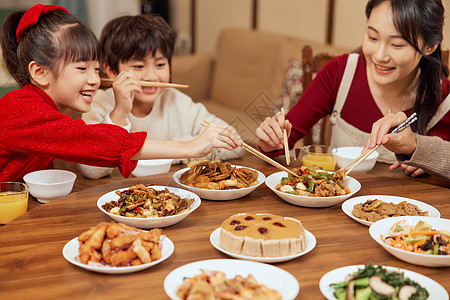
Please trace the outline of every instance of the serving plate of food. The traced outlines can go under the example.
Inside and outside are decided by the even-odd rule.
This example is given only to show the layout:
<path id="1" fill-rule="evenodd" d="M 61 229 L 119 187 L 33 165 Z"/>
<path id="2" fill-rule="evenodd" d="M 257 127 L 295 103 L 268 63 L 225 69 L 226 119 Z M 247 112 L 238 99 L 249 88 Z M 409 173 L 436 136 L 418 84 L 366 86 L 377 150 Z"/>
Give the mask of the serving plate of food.
<path id="1" fill-rule="evenodd" d="M 446 267 L 450 266 L 450 220 L 446 219 L 414 216 L 405 217 L 401 216 L 381 220 L 376 222 L 370 226 L 369 231 L 372 238 L 381 246 L 392 255 L 409 263 L 430 267 Z"/>
<path id="2" fill-rule="evenodd" d="M 360 223 L 369 226 L 374 222 L 385 218 L 399 216 L 426 216 L 439 218 L 441 216 L 439 211 L 435 207 L 420 201 L 409 198 L 385 195 L 364 195 L 346 200 L 342 205 L 343 212 L 351 218 Z"/>
<path id="3" fill-rule="evenodd" d="M 174 244 L 167 236 L 163 235 L 161 229 L 154 229 L 150 231 L 145 231 L 122 224 L 114 222 L 109 223 L 102 222 L 65 244 L 62 253 L 65 259 L 69 262 L 84 269 L 95 272 L 111 274 L 119 274 L 130 273 L 140 271 L 151 267 L 162 262 L 172 255 L 174 248 Z"/>
<path id="4" fill-rule="evenodd" d="M 320 292 L 328 299 L 344 299 L 348 288 L 354 297 L 358 293 L 362 299 L 369 299 L 361 296 L 368 296 L 379 297 L 374 299 L 409 299 L 411 295 L 415 295 L 417 299 L 433 299 L 448 300 L 449 296 L 446 290 L 439 283 L 428 277 L 415 272 L 394 267 L 384 266 L 375 266 L 369 265 L 355 265 L 347 266 L 335 269 L 322 276 L 319 283 Z M 381 280 L 383 277 L 386 281 Z"/>
<path id="5" fill-rule="evenodd" d="M 197 195 L 189 191 L 183 189 L 165 186 L 146 186 L 142 184 L 137 184 L 133 186 L 109 192 L 100 197 L 97 202 L 97 207 L 104 213 L 116 221 L 131 226 L 148 229 L 158 227 L 158 228 L 170 226 L 179 222 L 185 218 L 200 206 L 201 200 Z"/>
<path id="6" fill-rule="evenodd" d="M 208 278 L 213 278 L 211 281 L 221 288 L 216 288 L 217 295 L 234 293 L 243 292 L 249 293 L 251 299 L 263 298 L 264 299 L 295 299 L 299 292 L 300 288 L 298 281 L 294 276 L 280 268 L 270 265 L 252 261 L 229 259 L 213 259 L 194 262 L 182 266 L 174 270 L 167 275 L 164 280 L 164 290 L 170 299 L 183 299 L 189 287 L 200 281 L 202 285 L 206 285 Z M 230 291 L 230 281 L 236 283 L 235 286 L 240 287 L 239 291 Z M 202 292 L 198 289 L 190 289 L 191 291 L 196 290 Z M 241 278 L 237 277 L 239 274 Z"/>
<path id="7" fill-rule="evenodd" d="M 228 162 L 208 161 L 203 161 L 186 168 L 182 169 L 174 173 L 173 180 L 182 188 L 190 191 L 196 194 L 203 199 L 223 201 L 241 198 L 252 192 L 265 181 L 265 175 L 254 169 L 242 166 L 232 165 Z"/>
<path id="8" fill-rule="evenodd" d="M 276 194 L 285 201 L 295 205 L 307 207 L 327 207 L 335 205 L 342 202 L 357 193 L 361 189 L 361 184 L 354 178 L 347 176 L 342 180 L 334 176 L 336 173 L 321 170 L 316 167 L 301 167 L 292 170 L 300 175 L 300 179 L 283 171 L 272 174 L 268 176 L 265 182 L 268 187 Z"/>

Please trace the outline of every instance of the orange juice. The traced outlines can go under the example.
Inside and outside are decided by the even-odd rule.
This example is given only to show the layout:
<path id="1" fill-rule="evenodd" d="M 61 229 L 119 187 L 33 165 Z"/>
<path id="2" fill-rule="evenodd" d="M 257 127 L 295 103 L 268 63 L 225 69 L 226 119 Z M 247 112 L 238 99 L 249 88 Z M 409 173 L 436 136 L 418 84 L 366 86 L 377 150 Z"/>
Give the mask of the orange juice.
<path id="1" fill-rule="evenodd" d="M 308 167 L 316 165 L 323 168 L 325 170 L 333 171 L 335 168 L 335 157 L 331 154 L 306 154 L 302 159 L 302 161 L 303 165 Z"/>
<path id="2" fill-rule="evenodd" d="M 23 191 L 4 191 L 0 192 L 0 224 L 5 224 L 11 221 L 21 215 L 25 213 L 27 209 L 28 199 L 28 190 Z"/>

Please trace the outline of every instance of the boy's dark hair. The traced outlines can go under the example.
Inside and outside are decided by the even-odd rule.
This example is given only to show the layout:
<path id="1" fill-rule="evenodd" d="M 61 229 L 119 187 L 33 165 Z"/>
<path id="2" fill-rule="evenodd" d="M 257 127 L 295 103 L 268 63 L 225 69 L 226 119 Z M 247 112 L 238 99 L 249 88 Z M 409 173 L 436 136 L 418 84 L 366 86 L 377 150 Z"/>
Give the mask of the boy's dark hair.
<path id="1" fill-rule="evenodd" d="M 102 31 L 99 44 L 101 65 L 107 64 L 113 72 L 119 74 L 119 63 L 129 61 L 133 59 L 141 60 L 150 54 L 155 55 L 156 51 L 160 50 L 163 55 L 167 58 L 170 66 L 175 42 L 175 35 L 172 29 L 163 18 L 158 15 L 152 14 L 144 14 L 146 15 L 126 16 L 122 16 L 114 19 L 107 23 Z"/>
<path id="2" fill-rule="evenodd" d="M 60 10 L 54 10 L 44 14 L 40 15 L 37 23 L 24 31 L 20 42 L 17 42 L 16 36 L 16 32 L 19 22 L 26 11 L 19 11 L 11 13 L 6 19 L 2 27 L 1 40 L 1 45 L 6 66 L 11 75 L 21 87 L 30 82 L 30 75 L 28 71 L 28 66 L 31 61 L 49 67 L 53 74 L 57 77 L 61 65 L 65 65 L 71 62 L 94 60 L 98 60 L 98 43 L 94 33 L 75 16 Z"/>

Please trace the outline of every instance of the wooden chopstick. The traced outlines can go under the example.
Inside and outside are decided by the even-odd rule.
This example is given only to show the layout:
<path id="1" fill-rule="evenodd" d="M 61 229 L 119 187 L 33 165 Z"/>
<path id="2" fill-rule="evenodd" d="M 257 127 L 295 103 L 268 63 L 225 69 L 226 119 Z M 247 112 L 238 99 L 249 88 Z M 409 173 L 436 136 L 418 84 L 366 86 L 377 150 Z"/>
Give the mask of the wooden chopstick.
<path id="1" fill-rule="evenodd" d="M 342 171 L 354 163 L 355 163 L 350 169 L 346 171 L 345 176 L 346 176 L 353 170 L 369 156 L 380 146 L 378 144 L 377 146 L 364 152 L 345 166 L 338 170 L 338 171 Z M 417 120 L 416 113 L 415 111 L 413 114 L 412 114 L 398 126 L 391 132 L 391 134 L 400 132 L 413 123 Z"/>
<path id="2" fill-rule="evenodd" d="M 286 163 L 288 165 L 290 165 L 290 155 L 288 142 L 287 131 L 285 127 L 283 130 L 284 149 L 285 153 Z M 284 110 L 284 108 L 281 108 L 281 112 L 283 115 L 283 116 L 285 115 Z"/>
<path id="3" fill-rule="evenodd" d="M 147 81 L 139 81 L 139 84 L 143 87 L 164 87 L 183 88 L 189 88 L 189 85 L 172 83 L 155 82 Z M 108 78 L 100 78 L 101 80 L 101 85 L 103 88 L 106 87 L 111 86 L 114 81 L 114 79 Z"/>
<path id="4" fill-rule="evenodd" d="M 267 156 L 250 146 L 241 140 L 240 139 L 241 147 L 243 148 L 249 152 L 267 162 L 275 167 L 292 175 L 300 178 L 300 176 L 277 162 L 273 160 Z M 209 123 L 209 121 L 205 120 L 199 124 L 205 127 L 208 127 Z"/>

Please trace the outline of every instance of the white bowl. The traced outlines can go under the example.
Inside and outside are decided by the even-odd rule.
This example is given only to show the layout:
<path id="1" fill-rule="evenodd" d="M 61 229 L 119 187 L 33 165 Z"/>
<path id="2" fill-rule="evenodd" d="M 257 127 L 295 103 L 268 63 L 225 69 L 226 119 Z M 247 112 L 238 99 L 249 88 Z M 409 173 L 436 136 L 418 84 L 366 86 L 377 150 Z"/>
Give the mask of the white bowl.
<path id="1" fill-rule="evenodd" d="M 67 195 L 71 192 L 76 178 L 76 174 L 70 171 L 65 170 L 51 169 L 47 169 L 33 172 L 26 174 L 23 178 L 25 182 L 28 186 L 31 195 L 35 197 L 38 201 L 42 203 L 46 203 L 54 199 Z"/>
<path id="2" fill-rule="evenodd" d="M 280 182 L 282 177 L 287 177 L 289 173 L 282 171 L 268 176 L 265 182 L 268 187 L 276 194 L 285 201 L 292 204 L 300 206 L 309 207 L 327 207 L 335 205 L 342 202 L 357 193 L 361 189 L 361 184 L 355 179 L 349 176 L 346 176 L 342 185 L 350 189 L 350 193 L 345 195 L 329 197 L 324 197 L 304 196 L 291 194 L 283 192 L 277 190 L 276 187 Z"/>
<path id="3" fill-rule="evenodd" d="M 108 202 L 117 201 L 120 197 L 116 194 L 116 190 L 107 193 L 101 196 L 97 201 L 97 206 L 101 211 L 109 216 L 116 221 L 130 226 L 146 229 L 153 228 L 160 228 L 170 226 L 179 222 L 185 218 L 200 206 L 201 200 L 197 195 L 189 191 L 177 188 L 165 186 L 150 186 L 157 190 L 163 190 L 166 188 L 171 192 L 182 198 L 194 199 L 194 202 L 191 204 L 190 209 L 180 214 L 170 216 L 162 217 L 145 218 L 133 217 L 127 217 L 113 214 L 103 209 L 102 205 Z M 129 189 L 130 187 L 127 188 L 119 189 L 121 191 Z"/>
<path id="4" fill-rule="evenodd" d="M 338 147 L 335 155 L 336 159 L 337 168 L 341 168 L 349 163 L 356 158 L 361 155 L 361 151 L 363 150 L 363 147 Z M 370 155 L 360 164 L 351 172 L 367 172 L 373 168 L 379 156 L 379 152 L 375 151 Z"/>
<path id="5" fill-rule="evenodd" d="M 418 265 L 430 267 L 446 267 L 450 266 L 450 255 L 434 255 L 410 252 L 393 247 L 386 244 L 381 240 L 381 235 L 385 236 L 388 235 L 389 231 L 393 224 L 402 220 L 406 220 L 406 224 L 414 226 L 421 220 L 433 226 L 433 229 L 444 229 L 448 230 L 450 227 L 450 220 L 446 219 L 426 217 L 416 216 L 401 216 L 399 217 L 393 217 L 377 221 L 372 224 L 369 229 L 369 232 L 372 238 L 381 246 L 392 255 L 406 262 Z"/>
<path id="6" fill-rule="evenodd" d="M 217 190 L 198 188 L 186 185 L 180 182 L 180 178 L 183 173 L 191 168 L 185 168 L 178 171 L 173 175 L 173 179 L 179 186 L 192 192 L 198 195 L 203 199 L 222 201 L 231 200 L 237 199 L 245 196 L 254 190 L 264 182 L 266 178 L 264 174 L 254 169 L 248 168 L 258 172 L 258 184 L 250 187 L 238 189 L 222 190 Z M 236 166 L 234 167 L 242 168 L 242 166 Z"/>
<path id="7" fill-rule="evenodd" d="M 148 160 L 139 160 L 136 167 L 132 172 L 132 176 L 138 177 L 159 174 L 168 173 L 170 169 L 173 159 L 150 159 Z"/>

